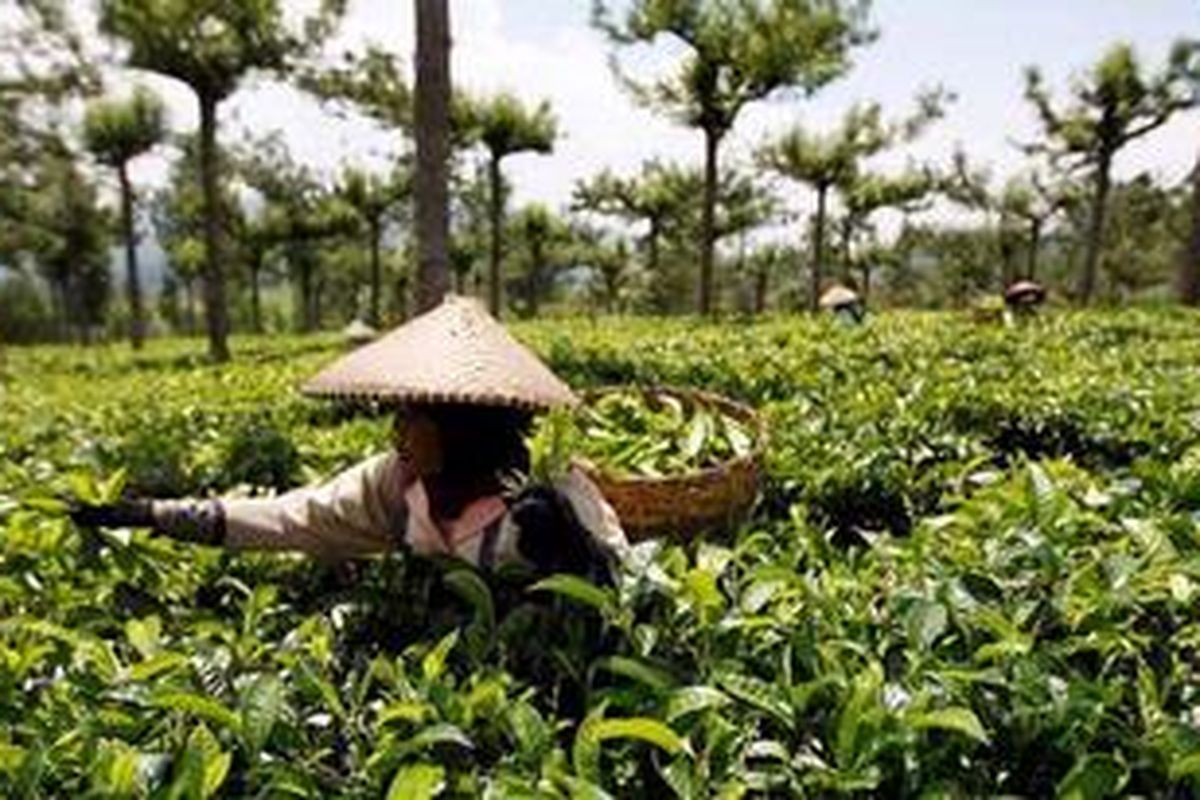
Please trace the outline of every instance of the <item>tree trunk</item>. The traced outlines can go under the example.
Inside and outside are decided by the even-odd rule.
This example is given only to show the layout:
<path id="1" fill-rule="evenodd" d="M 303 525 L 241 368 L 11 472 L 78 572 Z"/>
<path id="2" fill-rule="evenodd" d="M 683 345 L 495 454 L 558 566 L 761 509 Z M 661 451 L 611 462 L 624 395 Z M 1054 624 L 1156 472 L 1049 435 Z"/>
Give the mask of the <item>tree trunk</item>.
<path id="1" fill-rule="evenodd" d="M 229 361 L 230 356 L 227 340 L 229 331 L 221 245 L 221 208 L 220 204 L 217 143 L 217 100 L 205 94 L 199 94 L 200 116 L 199 164 L 204 204 L 205 273 L 203 277 L 206 317 L 210 357 L 217 362 Z"/>
<path id="2" fill-rule="evenodd" d="M 1084 305 L 1089 305 L 1094 293 L 1098 274 L 1099 262 L 1102 248 L 1110 183 L 1111 154 L 1105 153 L 1099 157 L 1096 169 L 1094 191 L 1087 238 L 1085 258 L 1078 288 L 1078 300 Z"/>
<path id="3" fill-rule="evenodd" d="M 381 244 L 381 225 L 379 219 L 372 219 L 369 226 L 371 239 L 370 246 L 370 264 L 371 276 L 370 299 L 370 323 L 377 328 L 381 325 L 381 285 L 382 281 L 380 248 Z"/>
<path id="4" fill-rule="evenodd" d="M 851 249 L 854 230 L 854 221 L 848 216 L 842 223 L 840 232 L 841 266 L 841 279 L 844 285 L 850 286 L 852 280 L 852 260 Z"/>
<path id="5" fill-rule="evenodd" d="M 647 245 L 648 269 L 652 275 L 657 275 L 660 261 L 661 220 L 657 216 L 649 218 L 649 231 L 647 235 Z"/>
<path id="6" fill-rule="evenodd" d="M 1035 217 L 1030 220 L 1030 234 L 1029 249 L 1027 261 L 1027 279 L 1031 281 L 1036 281 L 1037 277 L 1041 243 L 1043 220 Z"/>
<path id="7" fill-rule="evenodd" d="M 714 130 L 704 130 L 705 145 L 704 186 L 701 234 L 701 255 L 698 308 L 700 314 L 708 315 L 714 312 L 713 292 L 716 235 L 715 222 L 719 178 L 718 161 L 720 134 Z"/>
<path id="8" fill-rule="evenodd" d="M 185 296 L 185 330 L 187 335 L 191 336 L 195 335 L 197 326 L 194 283 L 194 278 L 189 277 L 183 281 Z"/>
<path id="9" fill-rule="evenodd" d="M 489 258 L 489 308 L 494 317 L 499 318 L 502 313 L 501 276 L 503 208 L 504 203 L 500 155 L 493 153 L 490 158 L 488 166 L 489 184 L 489 233 L 490 237 Z"/>
<path id="10" fill-rule="evenodd" d="M 861 283 L 860 290 L 860 295 L 865 306 L 869 299 L 871 290 L 871 266 L 868 260 L 864 259 L 860 266 Z"/>
<path id="11" fill-rule="evenodd" d="M 1178 276 L 1178 286 L 1181 303 L 1193 306 L 1200 304 L 1200 161 L 1199 159 L 1191 175 L 1192 185 L 1192 226 L 1188 245 L 1180 264 Z"/>
<path id="12" fill-rule="evenodd" d="M 298 274 L 298 287 L 299 291 L 298 306 L 296 313 L 296 323 L 299 330 L 304 333 L 312 332 L 314 300 L 313 270 L 307 259 L 307 254 L 297 252 L 297 257 L 294 263 L 294 267 Z"/>
<path id="13" fill-rule="evenodd" d="M 999 233 L 999 247 L 1001 258 L 1001 291 L 1006 289 L 1017 279 L 1017 271 L 1014 264 L 1016 256 L 1016 248 L 1002 226 Z"/>
<path id="14" fill-rule="evenodd" d="M 768 294 L 769 282 L 769 271 L 764 268 L 759 270 L 755 277 L 754 308 L 755 315 L 760 315 L 764 313 L 766 309 L 766 299 Z"/>
<path id="15" fill-rule="evenodd" d="M 323 297 L 325 286 L 325 282 L 319 274 L 316 279 L 312 295 L 312 301 L 310 311 L 310 316 L 307 327 L 311 331 L 316 331 L 320 330 L 322 318 L 323 304 Z"/>
<path id="16" fill-rule="evenodd" d="M 250 268 L 251 310 L 252 319 L 251 323 L 253 332 L 260 335 L 263 331 L 261 308 L 261 296 L 260 283 L 262 263 L 260 258 L 256 257 Z"/>
<path id="17" fill-rule="evenodd" d="M 125 243 L 127 275 L 127 291 L 130 313 L 130 340 L 133 350 L 142 349 L 145 337 L 145 320 L 136 251 L 136 234 L 134 226 L 134 203 L 133 192 L 126 163 L 121 163 L 118 169 L 118 175 L 121 193 L 122 221 Z"/>
<path id="18" fill-rule="evenodd" d="M 536 240 L 531 247 L 531 270 L 529 284 L 528 311 L 531 317 L 537 317 L 540 310 L 540 295 L 542 284 L 544 268 L 543 261 L 543 251 L 541 245 Z"/>
<path id="19" fill-rule="evenodd" d="M 823 279 L 825 252 L 824 246 L 827 205 L 828 186 L 822 184 L 817 186 L 817 207 L 814 219 L 813 242 L 813 257 L 809 305 L 810 311 L 816 312 L 819 308 L 821 286 Z"/>
<path id="20" fill-rule="evenodd" d="M 417 301 L 419 313 L 431 309 L 441 302 L 449 287 L 449 253 L 448 171 L 451 91 L 450 62 L 450 28 L 448 0 L 415 0 L 415 14 L 417 31 L 415 104 L 416 174 L 415 178 L 416 232 L 418 260 Z"/>
<path id="21" fill-rule="evenodd" d="M 406 320 L 409 315 L 409 298 L 408 296 L 409 282 L 408 276 L 402 274 L 399 279 L 396 285 L 396 298 L 400 313 L 401 320 Z"/>

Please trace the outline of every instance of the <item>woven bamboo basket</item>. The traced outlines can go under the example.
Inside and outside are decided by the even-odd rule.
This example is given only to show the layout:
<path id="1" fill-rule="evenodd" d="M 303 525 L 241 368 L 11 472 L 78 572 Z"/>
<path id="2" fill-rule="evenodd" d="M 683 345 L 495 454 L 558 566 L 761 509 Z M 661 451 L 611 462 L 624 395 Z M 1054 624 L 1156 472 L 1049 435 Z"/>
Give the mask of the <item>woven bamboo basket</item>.
<path id="1" fill-rule="evenodd" d="M 660 386 L 648 387 L 610 387 L 594 390 L 584 395 L 584 402 L 611 391 L 640 391 L 649 399 L 666 395 L 675 397 L 687 404 L 698 403 L 709 407 L 740 422 L 747 427 L 755 443 L 749 454 L 706 469 L 657 478 L 608 475 L 591 463 L 581 462 L 580 466 L 591 478 L 614 509 L 629 539 L 637 541 L 658 536 L 689 539 L 702 532 L 734 524 L 750 510 L 758 494 L 762 455 L 766 440 L 765 427 L 757 414 L 749 407 L 717 395 L 697 390 Z"/>

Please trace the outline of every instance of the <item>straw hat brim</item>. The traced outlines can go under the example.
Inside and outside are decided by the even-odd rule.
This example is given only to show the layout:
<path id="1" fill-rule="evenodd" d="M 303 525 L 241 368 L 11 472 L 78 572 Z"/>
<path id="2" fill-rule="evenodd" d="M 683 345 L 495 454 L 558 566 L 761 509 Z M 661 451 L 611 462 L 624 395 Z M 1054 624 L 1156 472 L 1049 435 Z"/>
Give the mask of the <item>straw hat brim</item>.
<path id="1" fill-rule="evenodd" d="M 861 299 L 857 293 L 847 287 L 841 286 L 835 286 L 826 290 L 822 295 L 819 301 L 820 307 L 824 309 L 832 309 L 853 304 L 860 303 Z"/>
<path id="2" fill-rule="evenodd" d="M 1039 301 L 1045 298 L 1047 293 L 1045 288 L 1039 284 L 1029 281 L 1020 281 L 1008 287 L 1005 292 L 1005 298 L 1009 301 L 1028 301 L 1030 300 Z"/>
<path id="3" fill-rule="evenodd" d="M 473 299 L 450 296 L 438 307 L 334 362 L 301 387 L 307 395 L 396 404 L 460 404 L 509 407 L 536 410 L 578 403 L 574 393 L 529 350 L 519 343 Z"/>

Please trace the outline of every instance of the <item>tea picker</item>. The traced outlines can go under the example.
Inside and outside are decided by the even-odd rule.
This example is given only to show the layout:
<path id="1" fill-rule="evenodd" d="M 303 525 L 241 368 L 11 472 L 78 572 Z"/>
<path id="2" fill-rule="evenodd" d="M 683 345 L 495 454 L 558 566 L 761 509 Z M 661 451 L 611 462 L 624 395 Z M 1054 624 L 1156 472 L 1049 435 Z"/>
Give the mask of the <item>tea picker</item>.
<path id="1" fill-rule="evenodd" d="M 822 310 L 832 314 L 838 321 L 848 325 L 859 325 L 865 317 L 866 312 L 865 305 L 857 292 L 845 286 L 838 284 L 827 289 L 820 298 L 819 305 Z"/>
<path id="2" fill-rule="evenodd" d="M 1007 309 L 1015 316 L 1032 316 L 1045 301 L 1047 297 L 1046 289 L 1039 283 L 1028 280 L 1022 280 L 1009 285 L 1004 294 L 1004 300 Z"/>
<path id="3" fill-rule="evenodd" d="M 146 527 L 180 540 L 241 550 L 299 551 L 324 560 L 336 561 L 402 549 L 426 556 L 451 556 L 486 569 L 509 563 L 523 563 L 540 572 L 570 572 L 601 581 L 628 545 L 613 508 L 583 471 L 572 467 L 548 484 L 509 492 L 512 476 L 529 471 L 524 437 L 536 412 L 578 403 L 571 390 L 473 300 L 451 296 L 437 308 L 333 363 L 303 387 L 304 393 L 324 397 L 391 404 L 398 409 L 394 447 L 347 470 L 323 485 L 304 487 L 270 499 L 132 499 L 106 506 L 74 506 L 71 516 L 85 526 Z"/>

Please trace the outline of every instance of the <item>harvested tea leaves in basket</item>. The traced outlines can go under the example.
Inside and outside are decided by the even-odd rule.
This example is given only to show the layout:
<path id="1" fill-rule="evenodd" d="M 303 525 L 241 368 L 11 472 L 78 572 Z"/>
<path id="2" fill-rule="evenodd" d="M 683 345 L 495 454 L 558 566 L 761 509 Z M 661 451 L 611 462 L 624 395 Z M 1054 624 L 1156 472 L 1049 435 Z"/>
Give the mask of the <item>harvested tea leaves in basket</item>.
<path id="1" fill-rule="evenodd" d="M 578 413 L 579 436 L 573 442 L 580 456 L 610 475 L 658 478 L 712 467 L 731 459 L 750 455 L 754 442 L 743 423 L 723 413 L 715 406 L 702 400 L 633 390 L 606 392 Z"/>

